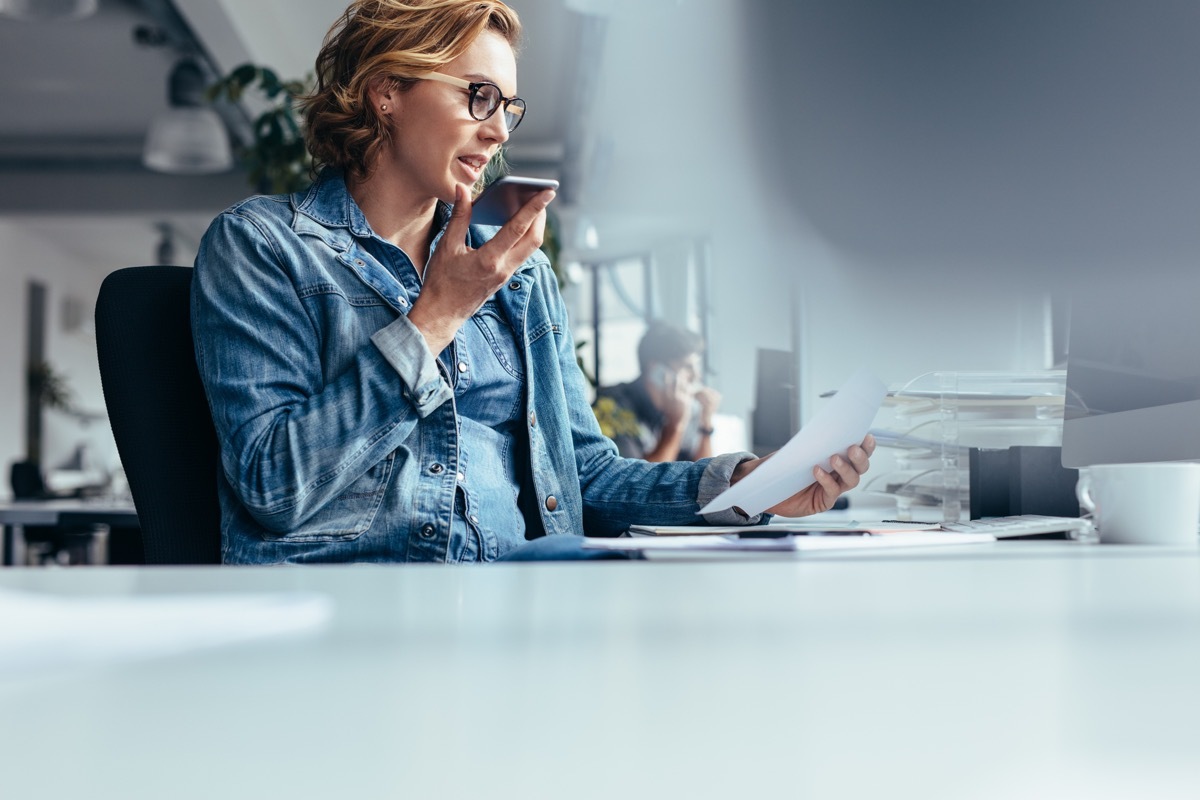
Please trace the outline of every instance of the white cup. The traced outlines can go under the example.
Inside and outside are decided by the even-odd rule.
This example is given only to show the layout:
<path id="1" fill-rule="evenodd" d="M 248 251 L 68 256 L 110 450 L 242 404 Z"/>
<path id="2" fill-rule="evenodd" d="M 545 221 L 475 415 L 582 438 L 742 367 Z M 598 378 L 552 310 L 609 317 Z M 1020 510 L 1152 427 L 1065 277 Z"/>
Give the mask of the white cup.
<path id="1" fill-rule="evenodd" d="M 1075 490 L 1082 509 L 1092 513 L 1100 541 L 1107 543 L 1195 545 L 1200 542 L 1200 463 L 1141 463 L 1096 465 L 1082 470 Z"/>

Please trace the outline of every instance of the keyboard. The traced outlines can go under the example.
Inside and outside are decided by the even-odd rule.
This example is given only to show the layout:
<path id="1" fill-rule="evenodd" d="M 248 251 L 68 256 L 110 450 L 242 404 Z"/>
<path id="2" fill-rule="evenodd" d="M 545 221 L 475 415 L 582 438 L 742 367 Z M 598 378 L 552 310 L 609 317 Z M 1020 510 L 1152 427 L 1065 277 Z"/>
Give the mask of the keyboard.
<path id="1" fill-rule="evenodd" d="M 989 533 L 998 538 L 1008 538 L 1057 534 L 1062 534 L 1071 539 L 1089 539 L 1094 532 L 1090 519 L 1025 514 L 1000 517 L 985 518 L 955 523 L 943 523 L 942 528 L 948 531 L 963 533 Z"/>

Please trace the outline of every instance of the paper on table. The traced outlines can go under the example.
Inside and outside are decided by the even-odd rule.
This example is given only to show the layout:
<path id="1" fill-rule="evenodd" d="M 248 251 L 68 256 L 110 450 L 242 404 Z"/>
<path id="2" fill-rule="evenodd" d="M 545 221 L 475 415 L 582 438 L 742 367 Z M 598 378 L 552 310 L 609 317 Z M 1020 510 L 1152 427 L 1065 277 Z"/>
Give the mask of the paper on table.
<path id="1" fill-rule="evenodd" d="M 952 546 L 995 542 L 995 536 L 985 533 L 953 533 L 942 531 L 911 531 L 878 536 L 833 536 L 823 537 L 791 536 L 763 539 L 745 539 L 732 535 L 704 535 L 688 536 L 613 538 L 586 538 L 584 544 L 585 549 L 637 552 L 649 557 L 673 556 L 683 558 L 718 554 L 739 555 L 759 553 L 773 554 L 836 551 L 870 551 L 920 547 Z"/>
<path id="2" fill-rule="evenodd" d="M 856 532 L 879 535 L 913 531 L 941 531 L 941 523 L 861 522 L 852 520 L 847 522 L 832 522 L 828 521 L 804 522 L 793 520 L 781 522 L 774 520 L 767 526 L 677 526 L 631 525 L 628 532 L 632 535 L 675 536 L 682 535 L 712 535 L 753 532 L 785 534 L 789 533 L 830 532 L 851 533 Z"/>
<path id="3" fill-rule="evenodd" d="M 796 548 L 792 537 L 742 539 L 735 535 L 682 535 L 684 536 L 615 538 L 586 537 L 583 544 L 584 549 L 635 552 L 660 551 L 777 552 L 794 552 Z"/>
<path id="4" fill-rule="evenodd" d="M 866 369 L 859 369 L 838 391 L 819 412 L 778 451 L 749 474 L 701 509 L 702 514 L 720 511 L 736 506 L 751 515 L 760 513 L 814 483 L 812 472 L 817 465 L 829 470 L 831 455 L 844 452 L 866 436 L 886 394 L 886 386 Z"/>

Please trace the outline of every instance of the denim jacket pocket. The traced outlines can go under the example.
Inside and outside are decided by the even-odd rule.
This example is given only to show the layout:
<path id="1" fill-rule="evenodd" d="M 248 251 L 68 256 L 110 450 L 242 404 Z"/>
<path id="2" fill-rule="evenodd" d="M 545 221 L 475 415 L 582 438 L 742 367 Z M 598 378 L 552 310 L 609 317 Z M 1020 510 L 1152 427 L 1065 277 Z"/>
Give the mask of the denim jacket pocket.
<path id="1" fill-rule="evenodd" d="M 493 301 L 482 306 L 471 318 L 489 344 L 497 362 L 511 377 L 518 379 L 523 378 L 522 354 L 510 325 Z"/>
<path id="2" fill-rule="evenodd" d="M 377 464 L 293 531 L 278 535 L 264 534 L 264 538 L 270 541 L 302 543 L 353 541 L 370 529 L 382 504 L 393 468 L 396 455 L 393 451 L 384 461 Z"/>

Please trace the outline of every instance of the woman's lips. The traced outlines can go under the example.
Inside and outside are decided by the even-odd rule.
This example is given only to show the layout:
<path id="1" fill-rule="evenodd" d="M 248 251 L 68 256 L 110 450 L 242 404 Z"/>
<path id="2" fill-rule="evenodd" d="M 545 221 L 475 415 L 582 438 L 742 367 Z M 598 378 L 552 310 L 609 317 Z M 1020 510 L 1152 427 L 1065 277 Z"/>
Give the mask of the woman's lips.
<path id="1" fill-rule="evenodd" d="M 459 157 L 458 161 L 464 165 L 471 174 L 478 178 L 482 173 L 487 164 L 487 160 L 471 157 Z"/>

